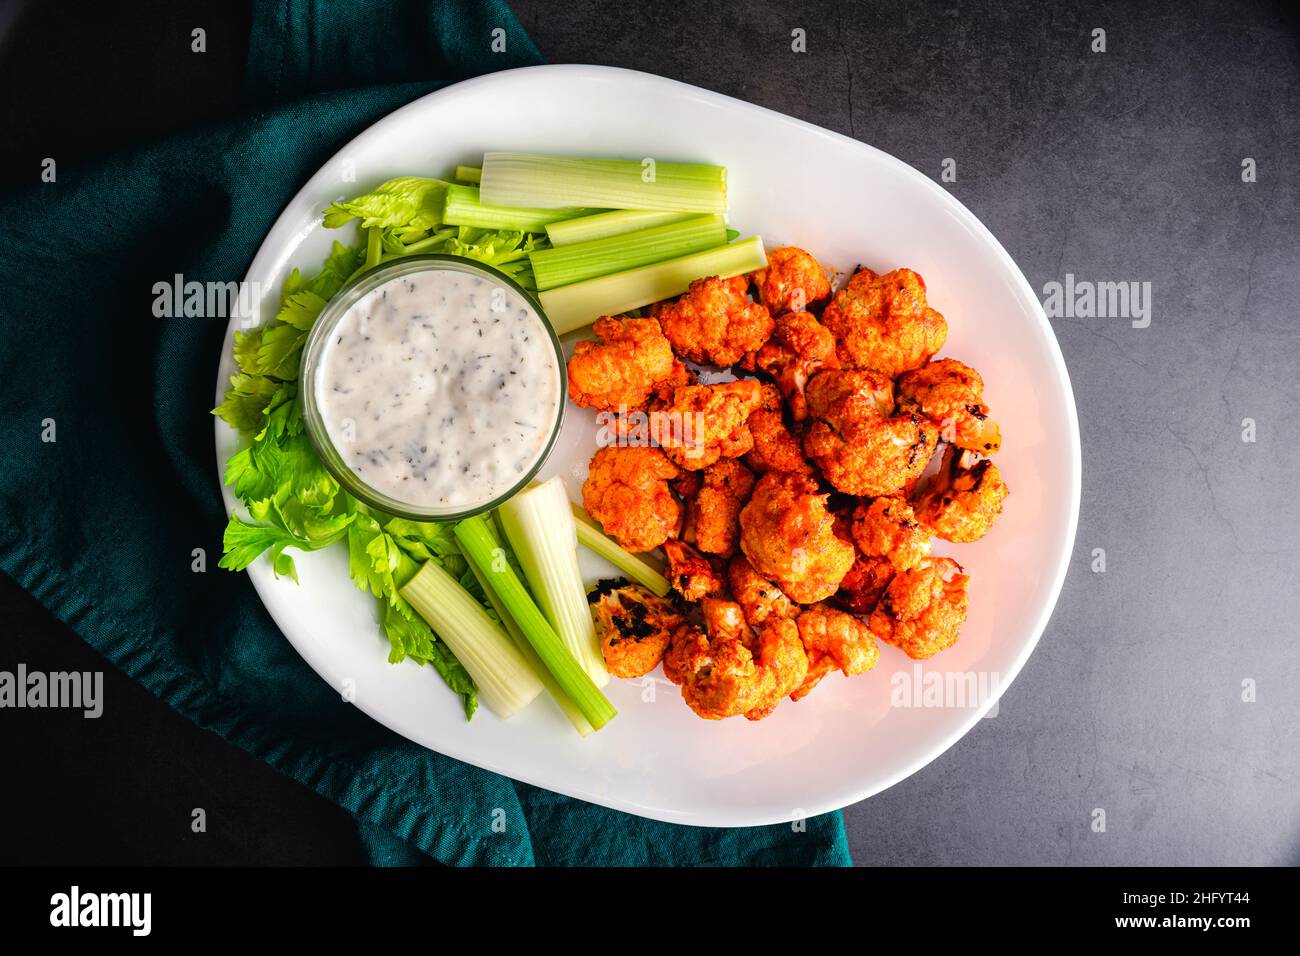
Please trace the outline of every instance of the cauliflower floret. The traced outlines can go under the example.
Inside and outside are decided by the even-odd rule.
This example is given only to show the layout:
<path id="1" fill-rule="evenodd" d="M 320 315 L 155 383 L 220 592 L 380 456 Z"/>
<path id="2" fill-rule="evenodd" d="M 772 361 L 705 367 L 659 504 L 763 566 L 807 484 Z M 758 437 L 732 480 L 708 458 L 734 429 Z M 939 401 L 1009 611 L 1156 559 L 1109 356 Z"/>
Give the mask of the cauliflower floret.
<path id="1" fill-rule="evenodd" d="M 783 417 L 781 395 L 772 383 L 764 383 L 761 387 L 761 405 L 751 413 L 747 423 L 754 445 L 745 459 L 750 468 L 757 472 L 780 471 L 810 476 L 814 473 L 814 468 L 804 455 L 801 438 L 795 435 L 786 424 Z"/>
<path id="2" fill-rule="evenodd" d="M 807 394 L 812 412 L 816 417 L 825 418 L 830 414 L 848 421 L 879 419 L 889 416 L 894 410 L 895 400 L 892 381 L 885 375 L 867 370 L 832 370 L 817 375 L 808 384 Z"/>
<path id="3" fill-rule="evenodd" d="M 697 474 L 702 475 L 700 487 L 688 501 L 686 520 L 683 537 L 702 551 L 725 557 L 735 555 L 738 546 L 739 532 L 738 518 L 740 511 L 752 492 L 756 480 L 752 472 L 737 459 L 724 458 Z"/>
<path id="4" fill-rule="evenodd" d="M 676 386 L 688 384 L 689 374 L 685 366 L 674 356 L 669 342 L 654 319 L 600 317 L 592 327 L 601 342 L 585 341 L 578 343 L 568 365 L 570 397 L 577 405 L 603 411 L 618 411 L 643 408 L 653 394 L 668 395 Z"/>
<path id="5" fill-rule="evenodd" d="M 742 715 L 753 721 L 768 716 L 782 699 L 803 684 L 808 662 L 798 630 L 792 621 L 779 619 L 755 633 L 746 622 L 739 604 L 711 599 L 704 601 L 705 632 L 689 626 L 677 630 L 664 660 L 664 671 L 669 680 L 681 685 L 683 698 L 695 713 L 709 720 Z"/>
<path id="6" fill-rule="evenodd" d="M 900 490 L 923 473 L 937 444 L 937 428 L 929 421 L 913 414 L 889 415 L 886 410 L 892 406 L 892 389 L 887 378 L 869 371 L 827 370 L 816 375 L 807 387 L 809 410 L 815 418 L 804 438 L 804 451 L 837 490 L 847 494 L 867 496 L 889 495 Z"/>
<path id="7" fill-rule="evenodd" d="M 998 468 L 991 460 L 950 445 L 946 449 L 939 470 L 927 480 L 918 493 L 915 504 L 917 517 L 935 534 L 947 541 L 962 543 L 976 541 L 985 535 L 1001 512 L 1002 504 L 1010 492 Z"/>
<path id="8" fill-rule="evenodd" d="M 827 494 L 818 494 L 816 481 L 790 473 L 770 472 L 760 479 L 749 502 L 741 512 L 741 549 L 757 572 L 775 582 L 793 600 L 799 603 L 814 603 L 835 593 L 854 560 L 855 546 L 835 535 L 833 528 L 835 518 L 826 508 Z"/>
<path id="9" fill-rule="evenodd" d="M 930 535 L 917 519 L 910 504 L 902 496 L 882 496 L 869 501 L 860 501 L 852 515 L 851 536 L 864 555 L 887 558 L 896 570 L 905 570 L 915 566 L 929 554 L 931 546 Z"/>
<path id="10" fill-rule="evenodd" d="M 683 469 L 696 470 L 707 468 L 722 458 L 735 458 L 747 453 L 753 446 L 753 438 L 747 426 L 749 415 L 761 404 L 760 384 L 752 379 L 705 385 L 691 385 L 676 389 L 671 401 L 655 409 L 650 416 L 659 420 L 656 432 L 661 446 L 670 459 Z"/>
<path id="11" fill-rule="evenodd" d="M 897 384 L 900 407 L 905 410 L 920 412 L 931 419 L 940 429 L 940 438 L 961 447 L 987 455 L 999 450 L 1001 442 L 999 427 L 989 416 L 989 410 L 982 400 L 983 380 L 977 371 L 954 359 L 947 358 L 932 361 L 921 368 L 906 373 L 899 377 Z"/>
<path id="12" fill-rule="evenodd" d="M 837 668 L 848 677 L 870 671 L 879 661 L 879 648 L 869 627 L 853 615 L 821 603 L 804 610 L 797 619 L 797 628 L 809 660 L 809 665 L 804 681 L 791 696 L 794 701 L 807 695 L 824 675 Z"/>
<path id="13" fill-rule="evenodd" d="M 831 288 L 825 270 L 811 254 L 798 247 L 788 246 L 772 250 L 767 254 L 768 266 L 751 274 L 757 289 L 760 301 L 774 316 L 791 311 L 802 311 L 830 296 Z"/>
<path id="14" fill-rule="evenodd" d="M 842 580 L 833 600 L 844 609 L 856 614 L 871 614 L 897 572 L 887 558 L 863 555 L 859 552 L 848 572 Z"/>
<path id="15" fill-rule="evenodd" d="M 746 620 L 751 626 L 758 627 L 775 618 L 794 618 L 800 610 L 779 587 L 756 571 L 742 553 L 730 562 L 728 569 L 728 580 L 733 598 L 742 607 Z"/>
<path id="16" fill-rule="evenodd" d="M 807 416 L 807 405 L 804 390 L 809 378 L 822 368 L 839 368 L 835 336 L 808 312 L 793 312 L 782 316 L 777 320 L 772 337 L 747 363 L 771 375 L 787 401 L 794 421 L 803 421 Z"/>
<path id="17" fill-rule="evenodd" d="M 854 561 L 835 594 L 829 599 L 835 606 L 854 614 L 869 615 L 895 574 L 895 569 L 888 559 L 882 556 L 865 554 L 855 541 Z M 850 498 L 850 502 L 832 508 L 835 519 L 834 530 L 837 536 L 847 541 L 854 541 L 852 532 L 854 512 L 857 502 Z"/>
<path id="18" fill-rule="evenodd" d="M 746 353 L 757 351 L 769 337 L 773 328 L 773 321 L 765 306 L 750 301 L 747 295 L 749 280 L 744 275 L 728 279 L 713 277 L 699 279 L 691 283 L 687 292 L 676 301 L 656 304 L 651 310 L 677 355 L 692 362 L 727 367 L 737 364 Z"/>
<path id="19" fill-rule="evenodd" d="M 603 657 L 607 668 L 613 676 L 624 678 L 640 677 L 652 671 L 662 660 L 674 631 L 685 624 L 685 619 L 668 601 L 639 586 L 622 581 L 600 581 L 589 595 Z"/>
<path id="20" fill-rule="evenodd" d="M 969 580 L 956 562 L 948 558 L 931 558 L 924 561 L 917 567 L 897 574 L 869 619 L 870 630 L 877 639 L 897 647 L 914 659 L 926 659 L 956 643 L 960 627 L 966 616 L 968 603 L 967 588 Z"/>
<path id="21" fill-rule="evenodd" d="M 620 545 L 631 552 L 651 551 L 677 532 L 681 521 L 681 510 L 667 483 L 678 475 L 678 469 L 659 449 L 645 446 L 608 446 L 598 450 L 591 460 L 588 476 L 582 488 L 584 508 Z"/>
<path id="22" fill-rule="evenodd" d="M 911 269 L 900 269 L 881 275 L 863 268 L 851 277 L 846 287 L 836 294 L 823 313 L 821 322 L 837 336 L 840 361 L 845 368 L 863 368 L 875 370 L 892 378 L 923 365 L 942 347 L 946 338 L 947 326 L 942 314 L 927 306 L 924 280 Z"/>
<path id="23" fill-rule="evenodd" d="M 688 602 L 698 602 L 707 597 L 719 596 L 725 593 L 726 586 L 720 562 L 703 555 L 696 549 L 676 538 L 663 543 L 663 549 L 668 561 L 667 577 L 675 590 Z"/>

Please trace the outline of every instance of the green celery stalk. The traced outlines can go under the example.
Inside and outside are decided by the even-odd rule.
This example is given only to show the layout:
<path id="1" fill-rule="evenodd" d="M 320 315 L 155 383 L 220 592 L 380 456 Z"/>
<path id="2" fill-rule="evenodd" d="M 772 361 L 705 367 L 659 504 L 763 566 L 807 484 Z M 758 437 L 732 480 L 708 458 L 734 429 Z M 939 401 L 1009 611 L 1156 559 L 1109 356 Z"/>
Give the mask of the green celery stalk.
<path id="1" fill-rule="evenodd" d="M 595 730 L 602 727 L 618 713 L 565 646 L 508 561 L 500 555 L 496 541 L 483 516 L 479 515 L 458 522 L 454 530 L 466 559 L 483 573 L 507 610 L 563 691 Z"/>
<path id="2" fill-rule="evenodd" d="M 723 166 L 639 160 L 604 160 L 569 158 L 506 152 L 490 152 L 484 155 L 481 183 L 484 201 L 493 205 L 544 208 L 585 206 L 597 208 L 725 213 L 727 209 L 727 170 Z"/>
<path id="3" fill-rule="evenodd" d="M 507 719 L 530 703 L 541 693 L 543 685 L 506 632 L 490 617 L 476 599 L 434 561 L 427 561 L 398 592 L 429 624 L 450 649 L 478 686 L 480 699 L 500 718 Z"/>
<path id="4" fill-rule="evenodd" d="M 491 577 L 475 563 L 470 560 L 469 567 L 490 603 L 500 618 L 502 624 L 556 703 L 580 735 L 586 737 L 595 729 L 559 684 L 555 677 L 545 665 L 500 596 Z M 506 561 L 510 560 L 508 549 L 490 520 L 485 520 L 484 525 L 492 536 L 496 547 L 504 551 Z"/>
<path id="5" fill-rule="evenodd" d="M 581 209 L 505 207 L 480 203 L 480 190 L 473 186 L 453 184 L 447 187 L 442 221 L 448 224 L 494 230 L 506 230 L 526 232 L 542 232 L 549 223 L 585 215 L 589 210 Z"/>
<path id="6" fill-rule="evenodd" d="M 635 581 L 661 597 L 665 597 L 671 589 L 670 583 L 652 564 L 625 550 L 598 529 L 579 521 L 576 526 L 579 543 L 618 568 Z"/>
<path id="7" fill-rule="evenodd" d="M 553 247 L 557 247 L 610 237 L 692 218 L 693 213 L 663 211 L 623 210 L 611 211 L 548 224 L 545 231 Z"/>
<path id="8" fill-rule="evenodd" d="M 456 234 L 457 230 L 453 228 L 437 230 L 427 237 L 405 245 L 402 255 L 413 255 L 434 249 Z"/>
<path id="9" fill-rule="evenodd" d="M 547 481 L 533 485 L 501 505 L 496 512 L 502 529 L 513 550 L 536 602 L 570 653 L 597 686 L 603 686 L 608 679 L 578 562 L 576 529 L 569 499 L 559 478 L 553 477 Z"/>
<path id="10" fill-rule="evenodd" d="M 660 597 L 667 596 L 671 588 L 670 583 L 661 572 L 662 568 L 647 557 L 631 553 L 606 536 L 579 504 L 572 504 L 578 542 L 622 571 L 632 579 Z"/>
<path id="11" fill-rule="evenodd" d="M 719 246 L 726 242 L 726 222 L 722 215 L 706 215 L 621 235 L 556 248 L 537 250 L 529 254 L 537 289 L 541 291 L 694 253 Z"/>
<path id="12" fill-rule="evenodd" d="M 480 182 L 481 176 L 481 168 L 459 165 L 455 169 L 454 179 L 466 183 L 476 184 Z"/>
<path id="13" fill-rule="evenodd" d="M 602 276 L 539 293 L 539 300 L 557 334 L 562 335 L 590 324 L 601 315 L 617 315 L 684 293 L 692 280 L 708 276 L 731 277 L 764 268 L 767 262 L 761 237 L 752 237 L 701 252 L 623 272 Z"/>

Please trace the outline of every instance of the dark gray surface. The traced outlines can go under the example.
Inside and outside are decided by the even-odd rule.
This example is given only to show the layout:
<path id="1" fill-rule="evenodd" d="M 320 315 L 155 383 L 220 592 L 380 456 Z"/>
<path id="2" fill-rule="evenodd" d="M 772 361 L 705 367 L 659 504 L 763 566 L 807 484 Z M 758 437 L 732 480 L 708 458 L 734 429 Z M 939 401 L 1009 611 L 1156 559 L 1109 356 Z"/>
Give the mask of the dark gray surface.
<path id="1" fill-rule="evenodd" d="M 1075 557 L 1055 614 L 1031 660 L 990 718 L 921 773 L 844 813 L 854 856 L 860 864 L 1300 864 L 1300 695 L 1300 575 L 1297 571 L 1300 373 L 1300 256 L 1296 174 L 1300 135 L 1296 26 L 1271 6 L 1233 4 L 1103 5 L 1083 13 L 1020 3 L 926 7 L 908 3 L 828 6 L 771 2 L 698 15 L 669 4 L 516 2 L 512 4 L 549 62 L 594 62 L 656 72 L 766 106 L 869 142 L 938 179 L 944 157 L 957 160 L 958 181 L 946 186 L 998 236 L 1037 290 L 1072 273 L 1083 280 L 1152 282 L 1152 324 L 1139 330 L 1123 319 L 1055 319 L 1053 323 L 1073 381 L 1082 433 L 1085 484 Z M 1092 28 L 1106 29 L 1107 53 L 1090 52 Z M 1242 158 L 1257 160 L 1258 182 L 1242 183 Z M 790 51 L 794 28 L 807 31 L 807 54 Z M 1093 548 L 1106 551 L 1106 573 L 1090 570 Z M 1242 442 L 1244 418 L 1255 419 L 1258 440 Z M 1106 810 L 1106 833 L 1091 828 L 1095 808 Z M 1241 700 L 1246 678 L 1257 684 L 1257 702 Z"/>

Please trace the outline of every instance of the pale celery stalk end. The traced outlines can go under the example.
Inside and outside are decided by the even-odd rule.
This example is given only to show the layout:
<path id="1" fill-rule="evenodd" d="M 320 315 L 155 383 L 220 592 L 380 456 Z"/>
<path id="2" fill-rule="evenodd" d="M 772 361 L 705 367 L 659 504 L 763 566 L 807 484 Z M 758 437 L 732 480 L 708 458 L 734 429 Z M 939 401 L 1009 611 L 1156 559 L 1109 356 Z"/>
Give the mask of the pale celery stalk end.
<path id="1" fill-rule="evenodd" d="M 501 719 L 507 719 L 533 701 L 543 691 L 542 683 L 502 627 L 490 618 L 479 602 L 442 568 L 430 560 L 398 592 L 430 625 L 451 650 L 478 686 L 480 700 Z"/>
<path id="2" fill-rule="evenodd" d="M 597 686 L 604 686 L 609 676 L 604 664 L 578 563 L 576 529 L 568 497 L 558 476 L 520 493 L 497 509 L 501 524 L 538 604 L 570 652 Z"/>

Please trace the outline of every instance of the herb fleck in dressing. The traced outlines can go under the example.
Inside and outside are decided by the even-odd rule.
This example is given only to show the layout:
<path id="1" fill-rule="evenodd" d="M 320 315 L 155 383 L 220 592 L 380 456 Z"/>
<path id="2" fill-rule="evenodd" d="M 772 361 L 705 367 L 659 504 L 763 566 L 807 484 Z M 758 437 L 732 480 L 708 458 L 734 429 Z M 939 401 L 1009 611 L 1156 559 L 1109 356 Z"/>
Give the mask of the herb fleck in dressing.
<path id="1" fill-rule="evenodd" d="M 387 281 L 356 302 L 340 319 L 322 352 L 315 382 L 316 401 L 327 432 L 346 465 L 368 487 L 415 508 L 465 508 L 491 501 L 510 490 L 542 455 L 560 409 L 560 372 L 552 343 L 537 311 L 516 290 L 478 275 L 444 269 L 419 272 Z"/>

